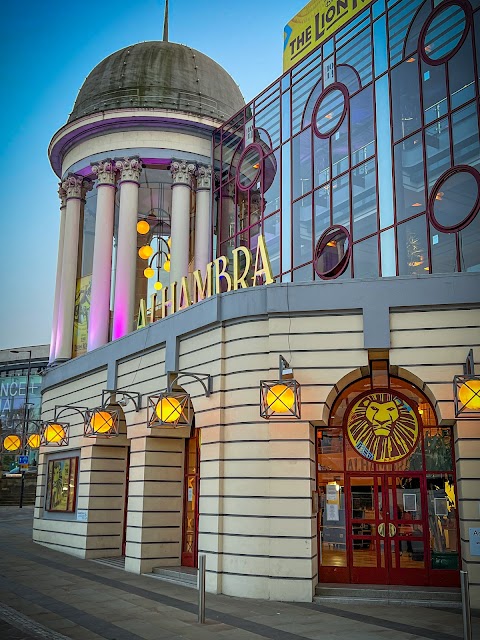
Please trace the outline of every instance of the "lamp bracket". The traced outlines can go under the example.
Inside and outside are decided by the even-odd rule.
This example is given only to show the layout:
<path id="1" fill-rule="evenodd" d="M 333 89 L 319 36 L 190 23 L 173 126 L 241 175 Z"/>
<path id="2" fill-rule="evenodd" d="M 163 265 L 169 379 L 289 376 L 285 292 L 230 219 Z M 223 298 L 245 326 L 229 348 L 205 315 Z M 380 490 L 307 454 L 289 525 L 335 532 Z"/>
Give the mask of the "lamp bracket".
<path id="1" fill-rule="evenodd" d="M 137 392 L 131 392 L 122 390 L 110 389 L 102 390 L 102 408 L 106 408 L 108 406 L 108 402 L 114 397 L 116 402 L 122 406 L 126 406 L 130 400 L 132 401 L 135 407 L 135 411 L 138 412 L 141 408 L 141 394 Z M 120 396 L 120 399 L 117 399 L 117 396 Z"/>
<path id="2" fill-rule="evenodd" d="M 213 394 L 213 380 L 211 374 L 197 373 L 178 370 L 180 371 L 167 371 L 167 391 L 172 393 L 174 385 L 176 385 L 180 379 L 186 377 L 194 379 L 202 385 L 206 397 L 209 397 L 212 392 Z"/>
<path id="3" fill-rule="evenodd" d="M 293 371 L 290 365 L 285 358 L 281 355 L 279 355 L 279 380 L 288 379 L 293 379 Z"/>
<path id="4" fill-rule="evenodd" d="M 466 361 L 463 366 L 464 375 L 474 375 L 474 366 L 475 368 L 474 362 L 473 349 L 470 349 L 468 354 L 467 357 Z"/>
<path id="5" fill-rule="evenodd" d="M 85 421 L 85 415 L 89 408 L 87 407 L 78 407 L 71 405 L 56 405 L 54 412 L 54 421 L 59 420 L 64 413 L 69 410 L 80 414 Z"/>

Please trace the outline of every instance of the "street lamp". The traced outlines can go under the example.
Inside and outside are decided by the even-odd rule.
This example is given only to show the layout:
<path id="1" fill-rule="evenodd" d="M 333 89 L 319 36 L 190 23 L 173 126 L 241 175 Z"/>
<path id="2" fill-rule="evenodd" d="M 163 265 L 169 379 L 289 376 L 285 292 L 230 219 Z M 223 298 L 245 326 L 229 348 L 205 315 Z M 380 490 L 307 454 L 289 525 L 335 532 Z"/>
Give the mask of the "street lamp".
<path id="1" fill-rule="evenodd" d="M 27 379 L 22 426 L 22 455 L 25 455 L 28 411 L 28 402 L 30 379 L 31 369 L 32 349 L 16 349 L 9 352 L 16 354 L 23 353 L 29 353 L 27 375 Z M 20 499 L 19 508 L 23 507 L 24 484 L 25 472 L 22 468 Z"/>

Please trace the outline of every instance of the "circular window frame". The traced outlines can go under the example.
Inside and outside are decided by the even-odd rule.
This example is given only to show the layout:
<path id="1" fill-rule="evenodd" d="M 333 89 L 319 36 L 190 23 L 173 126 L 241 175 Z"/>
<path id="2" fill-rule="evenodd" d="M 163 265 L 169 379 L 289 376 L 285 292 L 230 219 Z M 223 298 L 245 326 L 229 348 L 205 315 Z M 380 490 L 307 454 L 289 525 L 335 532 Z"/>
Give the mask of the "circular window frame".
<path id="1" fill-rule="evenodd" d="M 480 174 L 477 169 L 468 165 L 457 165 L 444 172 L 435 183 L 430 193 L 427 205 L 427 211 L 428 219 L 436 230 L 445 233 L 455 233 L 467 227 L 473 220 L 480 209 Z M 458 173 L 464 173 L 468 173 L 475 178 L 477 185 L 477 198 L 470 212 L 458 224 L 450 226 L 445 226 L 439 223 L 435 217 L 434 211 L 434 207 L 437 195 L 443 185 L 449 178 Z"/>
<path id="2" fill-rule="evenodd" d="M 433 66 L 439 66 L 447 62 L 456 55 L 463 45 L 466 39 L 472 23 L 473 12 L 470 4 L 461 0 L 446 0 L 435 8 L 423 25 L 419 35 L 418 46 L 418 54 L 426 64 Z M 461 38 L 455 47 L 446 55 L 438 59 L 433 59 L 425 52 L 425 37 L 433 21 L 446 9 L 452 6 L 456 6 L 463 10 L 465 17 L 465 26 Z"/>
<path id="3" fill-rule="evenodd" d="M 332 225 L 325 230 L 320 237 L 315 247 L 313 262 L 314 271 L 321 280 L 332 280 L 337 278 L 344 273 L 350 261 L 352 250 L 352 239 L 349 230 L 341 225 Z M 322 251 L 324 250 L 327 245 L 325 241 L 333 232 L 342 231 L 348 239 L 348 250 L 337 264 L 329 271 L 322 273 L 321 274 L 317 268 L 317 263 Z"/>
<path id="4" fill-rule="evenodd" d="M 316 136 L 321 139 L 328 139 L 341 128 L 349 108 L 350 98 L 348 88 L 342 83 L 334 82 L 324 89 L 317 100 L 313 109 L 311 122 L 313 130 Z M 338 90 L 343 94 L 344 100 L 343 112 L 336 126 L 327 133 L 321 133 L 318 128 L 317 123 L 317 119 L 318 111 L 322 102 L 328 94 L 336 90 Z"/>
<path id="5" fill-rule="evenodd" d="M 236 174 L 236 184 L 238 188 L 242 191 L 248 191 L 254 187 L 263 171 L 264 157 L 264 152 L 261 145 L 255 142 L 250 144 L 245 148 L 240 157 Z M 241 184 L 240 179 L 240 171 L 241 167 L 246 155 L 254 149 L 258 151 L 259 157 L 259 166 L 255 175 L 250 184 L 246 186 Z"/>

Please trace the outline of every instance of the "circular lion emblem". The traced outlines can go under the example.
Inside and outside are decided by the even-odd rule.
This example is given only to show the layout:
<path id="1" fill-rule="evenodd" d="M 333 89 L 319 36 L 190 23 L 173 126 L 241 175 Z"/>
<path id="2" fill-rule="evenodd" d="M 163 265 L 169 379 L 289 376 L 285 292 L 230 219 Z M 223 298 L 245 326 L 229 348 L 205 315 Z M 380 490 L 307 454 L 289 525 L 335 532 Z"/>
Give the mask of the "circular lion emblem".
<path id="1" fill-rule="evenodd" d="M 397 461 L 409 455 L 415 447 L 419 433 L 419 427 L 417 415 L 406 399 L 391 392 L 384 391 L 370 392 L 370 391 L 355 400 L 347 415 L 347 433 L 351 444 L 362 457 L 374 462 L 388 463 Z"/>

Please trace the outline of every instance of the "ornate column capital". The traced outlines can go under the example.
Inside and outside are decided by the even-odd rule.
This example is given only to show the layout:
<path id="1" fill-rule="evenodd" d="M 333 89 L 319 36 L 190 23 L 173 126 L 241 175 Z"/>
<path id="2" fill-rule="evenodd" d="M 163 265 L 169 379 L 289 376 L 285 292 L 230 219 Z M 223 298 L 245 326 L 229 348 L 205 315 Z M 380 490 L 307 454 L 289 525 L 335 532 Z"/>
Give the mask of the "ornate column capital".
<path id="1" fill-rule="evenodd" d="M 116 178 L 118 171 L 118 169 L 115 162 L 109 158 L 106 160 L 91 164 L 92 172 L 96 177 L 97 181 L 97 186 L 105 185 L 108 186 L 115 186 Z"/>
<path id="2" fill-rule="evenodd" d="M 184 161 L 176 161 L 172 161 L 170 169 L 173 181 L 173 186 L 180 185 L 191 187 L 191 181 L 196 169 L 196 165 L 192 163 L 188 163 Z"/>
<path id="3" fill-rule="evenodd" d="M 197 178 L 197 191 L 204 190 L 210 190 L 212 181 L 212 166 L 206 166 L 202 165 L 199 166 L 196 174 Z"/>
<path id="4" fill-rule="evenodd" d="M 67 175 L 67 178 L 62 183 L 62 188 L 66 193 L 66 200 L 73 199 L 85 200 L 86 192 L 93 188 L 92 182 L 90 180 L 72 173 Z"/>
<path id="5" fill-rule="evenodd" d="M 120 182 L 133 182 L 139 185 L 140 181 L 140 175 L 142 171 L 142 164 L 141 160 L 138 156 L 134 156 L 136 157 L 125 158 L 115 161 L 115 168 L 120 171 Z"/>
<path id="6" fill-rule="evenodd" d="M 58 194 L 61 202 L 60 205 L 60 209 L 64 208 L 66 207 L 66 203 L 67 193 L 64 187 L 62 182 L 59 182 Z"/>

